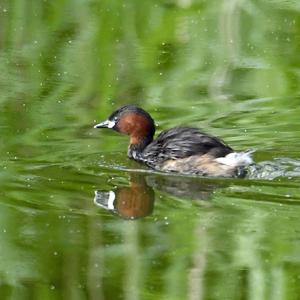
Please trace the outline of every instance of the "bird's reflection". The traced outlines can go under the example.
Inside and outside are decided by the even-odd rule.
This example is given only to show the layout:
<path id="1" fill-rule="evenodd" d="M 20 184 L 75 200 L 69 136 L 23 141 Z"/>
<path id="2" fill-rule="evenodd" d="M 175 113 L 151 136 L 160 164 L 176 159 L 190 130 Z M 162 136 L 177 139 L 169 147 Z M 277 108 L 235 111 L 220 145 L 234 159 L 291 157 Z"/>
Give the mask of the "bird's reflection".
<path id="1" fill-rule="evenodd" d="M 145 182 L 145 177 L 138 174 L 131 173 L 130 176 L 130 186 L 128 187 L 121 186 L 116 188 L 116 190 L 107 192 L 108 191 L 95 191 L 95 196 L 94 201 L 96 205 L 98 205 L 107 210 L 109 210 L 123 218 L 128 219 L 134 219 L 144 217 L 151 214 L 153 210 L 154 202 L 154 190 Z"/>
<path id="2" fill-rule="evenodd" d="M 130 187 L 119 186 L 115 189 L 110 191 L 103 191 L 99 190 L 95 191 L 94 203 L 99 206 L 125 219 L 135 219 L 145 217 L 152 214 L 154 205 L 155 197 L 154 189 L 164 192 L 172 196 L 194 200 L 208 200 L 213 192 L 217 188 L 224 187 L 224 183 L 218 183 L 193 177 L 171 176 L 153 174 L 129 173 L 130 181 Z"/>

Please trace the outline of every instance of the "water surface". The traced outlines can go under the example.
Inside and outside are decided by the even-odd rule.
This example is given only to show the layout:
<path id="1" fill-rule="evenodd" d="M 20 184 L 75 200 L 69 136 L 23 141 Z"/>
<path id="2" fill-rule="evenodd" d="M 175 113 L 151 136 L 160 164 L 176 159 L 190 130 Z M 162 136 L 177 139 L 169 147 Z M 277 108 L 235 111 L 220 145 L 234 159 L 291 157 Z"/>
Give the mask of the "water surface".
<path id="1" fill-rule="evenodd" d="M 299 66 L 300 7 L 297 1 L 131 1 L 35 1 L 30 4 L 19 0 L 0 2 L 0 183 L 0 237 L 0 299 L 243 299 L 300 299 L 300 181 Z M 151 113 L 157 124 L 157 132 L 178 125 L 194 126 L 221 137 L 236 150 L 256 149 L 254 157 L 257 164 L 246 179 L 228 179 L 173 175 L 154 172 L 126 157 L 128 138 L 113 132 L 92 129 L 94 122 L 104 120 L 115 108 L 127 103 L 139 105 Z M 109 201 L 110 194 L 116 201 Z"/>

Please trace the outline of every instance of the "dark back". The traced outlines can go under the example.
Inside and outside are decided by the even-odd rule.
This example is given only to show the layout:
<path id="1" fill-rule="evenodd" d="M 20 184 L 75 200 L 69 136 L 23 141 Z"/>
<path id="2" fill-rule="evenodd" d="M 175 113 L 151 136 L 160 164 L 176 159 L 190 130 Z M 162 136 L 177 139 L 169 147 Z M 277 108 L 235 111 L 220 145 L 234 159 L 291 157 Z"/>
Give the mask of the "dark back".
<path id="1" fill-rule="evenodd" d="M 204 133 L 197 128 L 177 127 L 161 132 L 157 138 L 145 148 L 142 154 L 143 158 L 149 161 L 153 161 L 154 163 L 161 162 L 171 159 L 176 159 L 183 158 L 194 155 L 199 155 L 208 154 L 216 158 L 225 156 L 233 151 L 233 149 L 226 145 L 224 142 L 217 138 Z"/>

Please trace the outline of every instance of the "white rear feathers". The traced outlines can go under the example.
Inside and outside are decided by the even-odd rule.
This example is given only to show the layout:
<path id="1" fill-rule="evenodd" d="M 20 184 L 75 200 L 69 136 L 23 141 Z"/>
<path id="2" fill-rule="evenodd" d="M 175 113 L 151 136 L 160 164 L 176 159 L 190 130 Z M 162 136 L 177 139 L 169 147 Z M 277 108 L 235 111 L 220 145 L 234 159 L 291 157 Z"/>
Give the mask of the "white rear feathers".
<path id="1" fill-rule="evenodd" d="M 252 153 L 256 150 L 247 150 L 249 151 L 241 152 L 233 152 L 228 154 L 224 157 L 219 157 L 214 160 L 222 164 L 234 167 L 245 166 L 249 165 L 253 163 L 252 157 Z"/>

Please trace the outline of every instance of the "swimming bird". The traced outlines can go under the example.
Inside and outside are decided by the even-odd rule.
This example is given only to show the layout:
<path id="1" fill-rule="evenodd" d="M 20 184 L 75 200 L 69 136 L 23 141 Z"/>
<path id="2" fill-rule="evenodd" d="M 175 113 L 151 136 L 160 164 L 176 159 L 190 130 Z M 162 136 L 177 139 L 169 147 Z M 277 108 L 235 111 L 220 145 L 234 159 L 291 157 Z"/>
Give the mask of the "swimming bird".
<path id="1" fill-rule="evenodd" d="M 177 127 L 162 131 L 154 140 L 155 128 L 155 124 L 153 119 L 148 112 L 134 105 L 125 105 L 112 113 L 107 120 L 94 126 L 94 128 L 108 128 L 123 134 L 129 135 L 130 138 L 128 150 L 128 157 L 134 160 L 145 164 L 149 167 L 164 172 L 176 172 L 186 174 L 196 174 L 204 176 L 221 177 L 243 177 L 246 173 L 246 167 L 254 162 L 251 156 L 254 151 L 250 150 L 242 152 L 237 152 L 218 138 L 203 132 L 199 128 L 185 127 Z"/>

